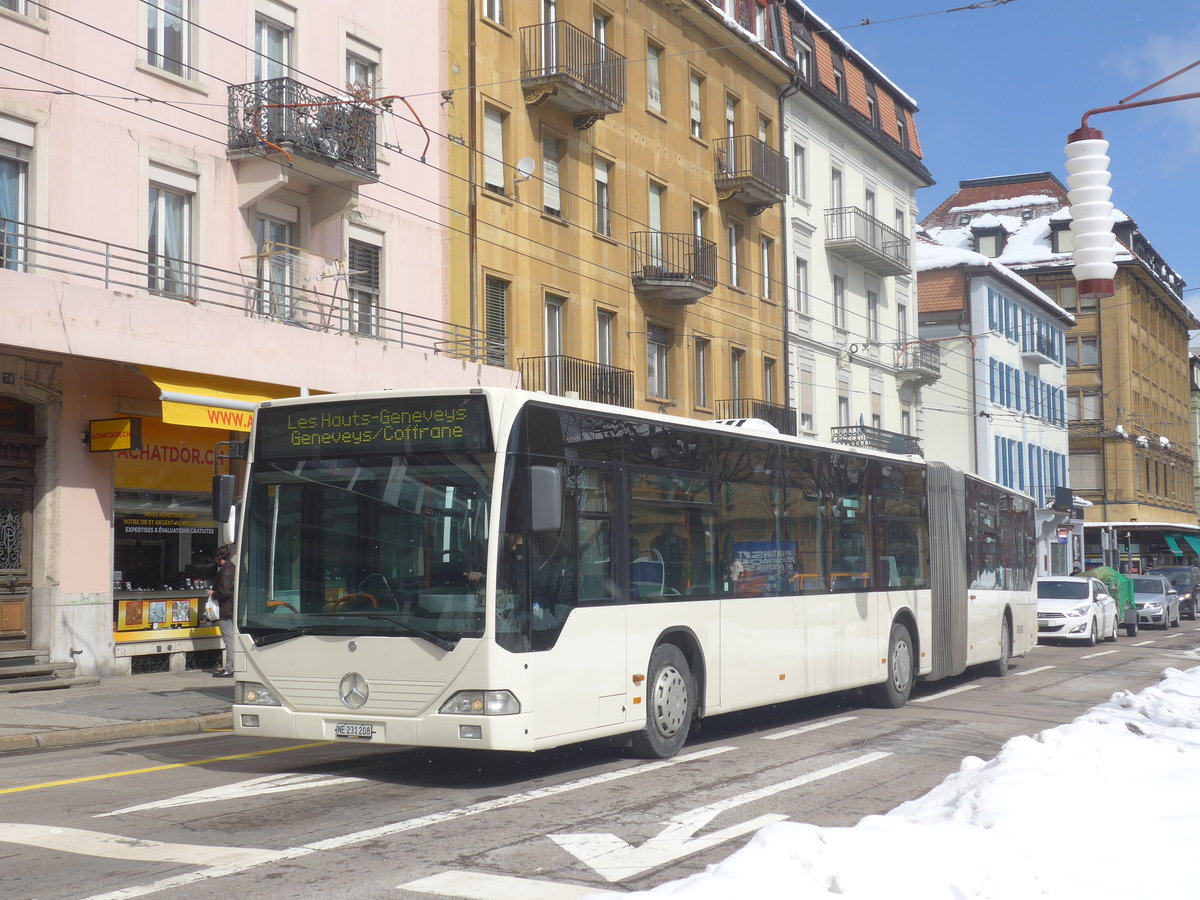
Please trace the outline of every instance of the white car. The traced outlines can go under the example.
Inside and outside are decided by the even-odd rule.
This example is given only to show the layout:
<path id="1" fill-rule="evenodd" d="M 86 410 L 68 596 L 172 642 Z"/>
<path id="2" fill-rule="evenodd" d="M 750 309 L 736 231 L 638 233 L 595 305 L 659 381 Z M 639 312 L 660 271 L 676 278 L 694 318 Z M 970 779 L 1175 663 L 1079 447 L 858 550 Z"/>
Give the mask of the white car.
<path id="1" fill-rule="evenodd" d="M 1161 575 L 1143 575 L 1132 577 L 1139 624 L 1156 626 L 1165 630 L 1169 627 L 1179 627 L 1181 615 L 1178 593 L 1167 579 Z"/>
<path id="2" fill-rule="evenodd" d="M 1110 595 L 1107 585 L 1095 578 L 1064 576 L 1043 576 L 1036 579 L 1039 640 L 1056 639 L 1086 642 L 1086 646 L 1094 646 L 1101 637 L 1109 641 L 1116 641 L 1119 621 L 1117 600 Z"/>

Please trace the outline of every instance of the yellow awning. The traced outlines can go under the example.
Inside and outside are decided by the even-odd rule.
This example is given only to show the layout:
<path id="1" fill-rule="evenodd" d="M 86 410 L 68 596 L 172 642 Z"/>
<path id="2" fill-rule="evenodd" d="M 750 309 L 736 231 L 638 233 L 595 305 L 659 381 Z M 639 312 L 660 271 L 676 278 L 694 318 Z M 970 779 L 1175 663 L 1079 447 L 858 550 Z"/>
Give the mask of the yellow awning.
<path id="1" fill-rule="evenodd" d="M 144 366 L 139 366 L 140 371 L 152 380 L 159 387 L 163 421 L 172 424 L 220 429 L 227 431 L 249 432 L 253 421 L 253 413 L 257 404 L 265 400 L 301 395 L 301 390 L 294 387 Z"/>

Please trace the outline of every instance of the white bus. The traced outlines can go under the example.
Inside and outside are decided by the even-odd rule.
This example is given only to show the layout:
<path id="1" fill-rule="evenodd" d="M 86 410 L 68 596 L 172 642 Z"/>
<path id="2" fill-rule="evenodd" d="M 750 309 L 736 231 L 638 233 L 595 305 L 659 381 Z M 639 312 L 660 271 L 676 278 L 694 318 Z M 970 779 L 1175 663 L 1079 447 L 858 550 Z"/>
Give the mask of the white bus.
<path id="1" fill-rule="evenodd" d="M 691 729 L 708 715 L 862 687 L 871 703 L 886 707 L 903 706 L 917 679 L 938 679 L 980 664 L 998 676 L 1037 642 L 1032 499 L 976 479 L 944 464 L 509 389 L 390 391 L 269 401 L 255 415 L 239 535 L 234 727 L 239 735 L 525 752 L 628 733 L 639 756 L 666 758 L 678 752 Z"/>

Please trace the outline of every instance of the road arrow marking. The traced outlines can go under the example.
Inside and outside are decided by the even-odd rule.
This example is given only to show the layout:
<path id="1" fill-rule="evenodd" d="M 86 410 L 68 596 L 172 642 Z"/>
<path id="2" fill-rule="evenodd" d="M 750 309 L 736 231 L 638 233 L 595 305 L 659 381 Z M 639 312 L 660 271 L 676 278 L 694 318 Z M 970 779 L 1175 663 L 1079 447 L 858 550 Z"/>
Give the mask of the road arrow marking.
<path id="1" fill-rule="evenodd" d="M 779 793 L 877 761 L 891 755 L 887 752 L 874 752 L 860 757 L 683 813 L 672 818 L 664 830 L 638 847 L 632 846 L 612 833 L 570 834 L 552 834 L 547 836 L 610 882 L 620 881 L 751 832 L 769 824 L 788 819 L 786 815 L 770 814 L 699 837 L 694 834 L 723 812 Z"/>
<path id="2" fill-rule="evenodd" d="M 251 866 L 279 857 L 278 851 L 205 845 L 170 843 L 72 828 L 28 824 L 0 823 L 0 841 L 51 850 L 105 858 L 144 862 L 171 863 L 210 867 L 235 866 Z"/>
<path id="3" fill-rule="evenodd" d="M 322 775 L 285 773 L 266 776 L 237 783 L 128 807 L 114 811 L 92 816 L 98 818 L 154 809 L 163 809 L 203 803 L 224 802 L 318 787 L 334 786 L 340 784 L 365 781 L 365 779 L 350 777 L 338 777 L 332 778 Z"/>
<path id="4" fill-rule="evenodd" d="M 909 702 L 916 703 L 921 703 L 928 702 L 946 697 L 955 694 L 980 688 L 978 684 L 969 684 L 945 690 L 935 694 L 923 697 L 910 699 Z"/>
<path id="5" fill-rule="evenodd" d="M 586 898 L 618 898 L 626 894 L 604 891 L 592 886 L 577 885 L 511 876 L 450 870 L 398 886 L 399 889 L 465 900 L 582 900 Z"/>

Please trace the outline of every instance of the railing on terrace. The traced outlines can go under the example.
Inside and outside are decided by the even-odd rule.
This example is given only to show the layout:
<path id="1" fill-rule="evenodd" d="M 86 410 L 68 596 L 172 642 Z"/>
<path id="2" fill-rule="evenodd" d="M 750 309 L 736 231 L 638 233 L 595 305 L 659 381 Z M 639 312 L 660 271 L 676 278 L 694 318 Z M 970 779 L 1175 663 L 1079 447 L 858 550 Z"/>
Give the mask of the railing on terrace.
<path id="1" fill-rule="evenodd" d="M 376 111 L 369 105 L 319 92 L 291 78 L 281 77 L 262 81 L 230 86 L 228 90 L 228 148 L 233 149 L 258 149 L 264 140 L 287 149 L 377 175 L 376 146 Z"/>
<path id="2" fill-rule="evenodd" d="M 579 399 L 628 407 L 633 406 L 633 371 L 562 355 L 520 358 L 517 362 L 522 384 L 529 391 L 543 391 L 558 396 L 577 395 Z"/>
<path id="3" fill-rule="evenodd" d="M 592 112 L 600 114 L 620 111 L 626 100 L 626 58 L 591 35 L 565 21 L 556 20 L 521 28 L 521 79 L 526 90 L 536 90 L 539 86 L 569 88 L 573 96 L 561 98 L 573 112 Z"/>
<path id="4" fill-rule="evenodd" d="M 835 427 L 831 429 L 831 442 L 854 447 L 873 449 L 903 455 L 923 455 L 918 439 L 913 436 L 889 431 L 865 425 Z"/>
<path id="5" fill-rule="evenodd" d="M 910 270 L 910 240 L 904 235 L 856 206 L 825 209 L 827 245 L 841 254 L 870 268 L 878 274 L 887 275 L 901 274 Z"/>
<path id="6" fill-rule="evenodd" d="M 492 363 L 505 354 L 484 332 L 425 316 L 388 309 L 349 299 L 344 274 L 333 273 L 317 282 L 296 278 L 304 269 L 278 256 L 261 268 L 257 262 L 246 271 L 232 271 L 147 252 L 110 242 L 0 217 L 0 262 L 5 269 L 100 286 L 106 289 L 141 292 L 172 302 L 236 310 L 251 316 L 329 333 L 368 338 L 475 362 Z"/>
<path id="7" fill-rule="evenodd" d="M 713 140 L 715 163 L 715 185 L 722 199 L 740 192 L 745 194 L 748 204 L 757 209 L 781 201 L 787 192 L 787 161 L 783 154 L 751 134 Z"/>
<path id="8" fill-rule="evenodd" d="M 715 401 L 716 418 L 723 420 L 749 418 L 756 418 L 768 422 L 784 434 L 797 435 L 797 423 L 796 410 L 773 402 L 747 398 L 734 398 L 734 399 Z"/>

